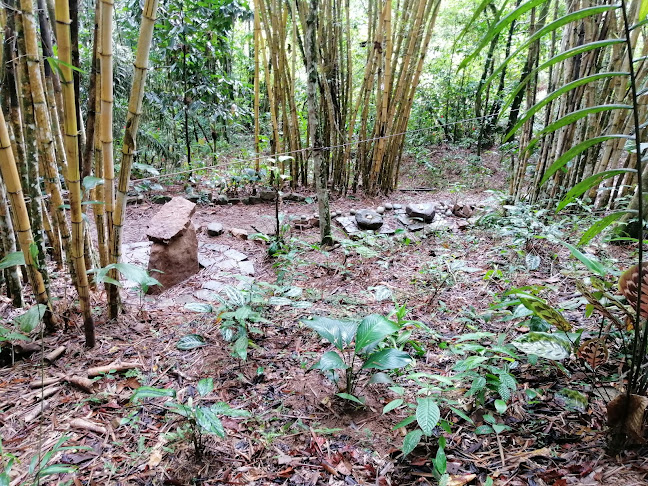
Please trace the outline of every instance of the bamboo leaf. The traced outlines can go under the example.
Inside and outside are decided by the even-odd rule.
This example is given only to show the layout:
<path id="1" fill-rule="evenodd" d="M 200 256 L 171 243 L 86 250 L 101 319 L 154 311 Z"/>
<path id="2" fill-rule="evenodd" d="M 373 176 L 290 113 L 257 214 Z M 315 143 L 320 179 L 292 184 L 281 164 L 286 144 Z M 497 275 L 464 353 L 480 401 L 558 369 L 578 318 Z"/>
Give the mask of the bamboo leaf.
<path id="1" fill-rule="evenodd" d="M 645 17 L 648 16 L 648 0 L 642 0 L 640 6 L 639 12 L 639 16 L 638 16 L 640 20 L 644 20 Z"/>
<path id="2" fill-rule="evenodd" d="M 568 162 L 592 146 L 611 139 L 618 138 L 628 139 L 629 135 L 607 135 L 605 136 L 595 137 L 584 141 L 571 148 L 554 162 L 545 173 L 540 183 L 542 185 L 552 176 Z"/>
<path id="3" fill-rule="evenodd" d="M 622 216 L 628 212 L 624 210 L 624 211 L 615 212 L 610 214 L 599 220 L 586 231 L 583 235 L 579 241 L 579 246 L 585 245 L 588 243 L 610 225 L 621 218 Z"/>
<path id="4" fill-rule="evenodd" d="M 25 265 L 25 260 L 24 255 L 22 251 L 16 251 L 18 252 L 13 252 L 6 255 L 0 262 L 0 270 L 2 270 L 15 266 L 21 265 Z"/>
<path id="5" fill-rule="evenodd" d="M 566 84 L 549 94 L 543 99 L 528 110 L 519 120 L 516 124 L 503 138 L 503 142 L 507 141 L 523 124 L 545 106 L 558 97 L 579 86 L 605 78 L 620 76 L 626 76 L 630 73 L 622 72 L 608 72 L 606 73 L 600 73 L 585 77 Z"/>
<path id="6" fill-rule="evenodd" d="M 636 172 L 635 169 L 614 169 L 612 170 L 604 171 L 586 178 L 571 189 L 564 197 L 557 207 L 556 212 L 559 212 L 574 200 L 593 187 L 597 186 L 605 179 L 629 172 Z"/>
<path id="7" fill-rule="evenodd" d="M 131 398 L 131 402 L 135 403 L 143 399 L 150 398 L 171 397 L 175 397 L 176 393 L 174 389 L 163 389 L 145 386 L 143 386 L 135 390 Z"/>
<path id="8" fill-rule="evenodd" d="M 473 53 L 463 60 L 459 66 L 459 70 L 467 66 L 474 58 L 478 56 L 481 50 L 496 36 L 505 28 L 520 17 L 546 0 L 530 0 L 509 13 L 492 27 L 479 43 Z"/>
<path id="9" fill-rule="evenodd" d="M 473 15 L 464 28 L 459 34 L 455 42 L 455 46 L 466 33 L 470 30 L 474 23 L 477 19 L 486 9 L 492 2 L 494 0 L 483 0 L 479 6 L 475 9 Z M 504 2 L 502 7 L 503 9 L 508 2 Z"/>
<path id="10" fill-rule="evenodd" d="M 511 60 L 533 43 L 540 39 L 547 34 L 556 30 L 574 21 L 587 17 L 600 14 L 609 10 L 618 8 L 618 5 L 602 5 L 583 9 L 568 14 L 555 20 L 538 31 L 530 37 L 513 53 L 506 58 L 491 74 L 485 81 L 482 86 L 482 90 L 489 86 L 492 81 L 498 76 Z"/>
<path id="11" fill-rule="evenodd" d="M 592 42 L 564 51 L 553 57 L 534 69 L 518 84 L 508 96 L 500 111 L 498 119 L 504 114 L 507 108 L 509 108 L 519 91 L 523 89 L 529 80 L 534 78 L 537 73 L 567 59 L 595 49 L 598 49 L 612 45 L 625 43 L 624 39 L 607 39 L 600 41 Z"/>
<path id="12" fill-rule="evenodd" d="M 579 260 L 591 271 L 600 275 L 604 277 L 607 275 L 607 271 L 603 265 L 599 262 L 588 257 L 575 247 L 567 242 L 561 241 L 570 251 L 573 256 Z"/>
<path id="13" fill-rule="evenodd" d="M 573 123 L 592 114 L 619 109 L 632 109 L 632 107 L 628 105 L 618 104 L 611 104 L 607 105 L 599 105 L 578 110 L 571 112 L 547 126 L 536 135 L 529 143 L 523 152 L 529 152 L 537 144 L 542 136 L 555 131 L 565 126 Z"/>

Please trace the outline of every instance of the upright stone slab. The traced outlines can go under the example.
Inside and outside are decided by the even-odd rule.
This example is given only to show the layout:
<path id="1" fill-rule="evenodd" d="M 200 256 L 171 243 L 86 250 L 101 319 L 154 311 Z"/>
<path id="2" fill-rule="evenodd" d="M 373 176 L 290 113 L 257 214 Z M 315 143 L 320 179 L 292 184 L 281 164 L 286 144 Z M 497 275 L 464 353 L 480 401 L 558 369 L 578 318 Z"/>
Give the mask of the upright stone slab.
<path id="1" fill-rule="evenodd" d="M 198 252 L 198 243 L 195 229 L 190 219 L 195 211 L 195 204 L 181 197 L 174 197 L 171 201 L 164 205 L 161 209 L 151 220 L 147 233 L 148 238 L 153 242 L 148 267 L 149 272 L 161 283 L 163 287 L 155 286 L 150 287 L 149 294 L 159 293 L 183 281 L 199 271 Z M 153 272 L 151 270 L 158 270 L 164 273 Z"/>

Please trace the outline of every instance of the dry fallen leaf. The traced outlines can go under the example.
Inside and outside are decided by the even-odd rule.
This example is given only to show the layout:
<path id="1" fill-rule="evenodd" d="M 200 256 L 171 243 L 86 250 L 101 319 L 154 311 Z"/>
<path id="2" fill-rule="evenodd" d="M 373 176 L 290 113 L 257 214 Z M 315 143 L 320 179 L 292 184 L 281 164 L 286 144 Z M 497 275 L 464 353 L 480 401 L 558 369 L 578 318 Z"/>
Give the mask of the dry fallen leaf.
<path id="1" fill-rule="evenodd" d="M 623 427 L 627 435 L 637 443 L 645 443 L 643 436 L 643 424 L 645 411 L 648 406 L 648 397 L 636 395 L 630 395 L 628 404 L 628 398 L 627 394 L 623 394 L 608 403 L 607 407 L 608 419 L 608 425 L 611 427 Z"/>
<path id="2" fill-rule="evenodd" d="M 474 480 L 476 478 L 476 474 L 466 474 L 462 475 L 452 475 L 447 483 L 447 486 L 463 486 Z"/>

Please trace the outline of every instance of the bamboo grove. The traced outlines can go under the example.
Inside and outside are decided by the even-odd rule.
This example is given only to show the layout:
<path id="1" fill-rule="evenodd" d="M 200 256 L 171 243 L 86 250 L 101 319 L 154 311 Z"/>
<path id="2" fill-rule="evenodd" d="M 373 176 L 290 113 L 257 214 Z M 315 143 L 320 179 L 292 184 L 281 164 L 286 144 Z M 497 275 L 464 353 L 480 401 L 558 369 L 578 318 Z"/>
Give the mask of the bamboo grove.
<path id="1" fill-rule="evenodd" d="M 57 270 L 66 267 L 78 294 L 87 347 L 96 345 L 88 271 L 119 262 L 126 192 L 128 186 L 143 95 L 154 22 L 158 4 L 157 0 L 145 1 L 135 64 L 135 72 L 122 151 L 119 185 L 115 186 L 113 150 L 112 0 L 103 0 L 98 4 L 93 51 L 97 59 L 92 72 L 86 124 L 82 118 L 76 78 L 78 50 L 76 12 L 72 15 L 67 1 L 58 0 L 51 6 L 40 0 L 36 10 L 33 0 L 21 0 L 19 5 L 9 4 L 3 13 L 4 39 L 3 49 L 2 116 L 0 120 L 0 164 L 3 182 L 0 216 L 5 254 L 21 248 L 28 277 L 38 303 L 45 305 L 44 320 L 49 331 L 55 329 L 56 317 L 48 291 L 49 278 L 44 234 Z M 14 266 L 6 271 L 7 287 L 16 306 L 24 305 L 19 273 Z M 111 318 L 118 317 L 119 295 L 116 284 L 107 283 Z M 95 247 L 86 222 L 93 215 L 98 235 L 100 262 L 96 258 Z M 51 56 L 54 43 L 58 50 L 58 58 Z M 113 271 L 113 283 L 120 277 Z"/>

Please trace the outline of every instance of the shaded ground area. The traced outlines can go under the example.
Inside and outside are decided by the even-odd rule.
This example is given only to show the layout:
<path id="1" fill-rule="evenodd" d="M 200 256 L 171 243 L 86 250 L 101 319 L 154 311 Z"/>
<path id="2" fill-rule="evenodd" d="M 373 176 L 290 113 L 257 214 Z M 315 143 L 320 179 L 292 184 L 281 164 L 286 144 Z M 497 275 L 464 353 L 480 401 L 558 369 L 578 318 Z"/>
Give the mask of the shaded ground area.
<path id="1" fill-rule="evenodd" d="M 496 153 L 486 154 L 484 167 L 466 168 L 467 151 L 447 150 L 433 152 L 424 165 L 410 159 L 405 171 L 406 188 L 430 188 L 438 191 L 399 191 L 387 198 L 334 197 L 331 209 L 346 216 L 353 209 L 412 203 L 472 204 L 478 209 L 471 219 L 444 215 L 449 227 L 411 232 L 405 229 L 392 236 L 361 235 L 351 240 L 337 224 L 334 235 L 340 246 L 327 252 L 317 249 L 318 228 L 290 229 L 291 251 L 282 258 L 269 258 L 265 243 L 236 237 L 229 232 L 210 238 L 204 228 L 215 220 L 228 228 L 269 232 L 273 226 L 273 205 L 200 206 L 194 216 L 204 267 L 196 276 L 156 297 L 140 296 L 132 286 L 125 289 L 126 312 L 117 323 L 104 323 L 105 293 L 93 294 L 98 324 L 98 348 L 84 350 L 78 306 L 68 298 L 57 305 L 69 320 L 68 329 L 44 338 L 46 354 L 63 344 L 66 353 L 47 362 L 37 353 L 0 370 L 0 430 L 4 451 L 19 457 L 12 484 L 25 484 L 30 459 L 40 451 L 50 451 L 61 437 L 67 437 L 66 445 L 87 446 L 86 450 L 60 452 L 51 461 L 79 466 L 78 473 L 60 476 L 50 484 L 69 480 L 82 485 L 190 484 L 381 485 L 436 484 L 432 465 L 440 435 L 446 434 L 447 470 L 452 486 L 487 484 L 488 475 L 500 485 L 647 484 L 647 448 L 633 448 L 614 458 L 605 454 L 605 401 L 592 391 L 591 378 L 576 362 L 531 366 L 523 359 L 510 371 L 519 384 L 497 420 L 511 428 L 502 434 L 474 434 L 494 409 L 494 396 L 475 406 L 465 395 L 471 383 L 448 392 L 474 426 L 441 407 L 453 430 L 447 434 L 439 427 L 405 458 L 400 451 L 406 429 L 393 427 L 412 413 L 403 407 L 383 415 L 383 408 L 395 399 L 414 402 L 422 389 L 405 373 L 395 374 L 393 385 L 360 383 L 357 394 L 367 399 L 364 408 L 335 396 L 337 388 L 312 366 L 331 347 L 298 322 L 312 315 L 357 318 L 373 313 L 389 315 L 396 305 L 407 307 L 407 318 L 426 325 L 410 329 L 420 348 L 404 347 L 416 360 L 412 371 L 448 377 L 461 355 L 450 351 L 460 337 L 470 332 L 492 332 L 486 341 L 494 344 L 500 335 L 512 338 L 530 330 L 522 317 L 503 319 L 490 308 L 508 289 L 536 284 L 547 286 L 543 294 L 590 334 L 597 332 L 595 317 L 587 316 L 573 282 L 586 274 L 563 246 L 526 233 L 538 220 L 513 221 L 509 233 L 475 222 L 499 205 L 486 190 L 502 188 L 504 182 Z M 213 303 L 225 284 L 248 289 L 260 299 L 265 321 L 256 324 L 246 362 L 234 357 L 221 329 L 224 316 L 218 312 L 196 313 L 184 305 Z M 143 386 L 175 390 L 177 402 L 207 404 L 226 402 L 236 410 L 249 410 L 250 417 L 229 417 L 221 420 L 227 437 L 206 436 L 203 456 L 196 457 L 191 439 L 177 432 L 184 421 L 167 406 L 168 396 L 133 402 L 133 391 Z M 125 253 L 132 262 L 146 264 L 146 226 L 160 206 L 147 202 L 129 208 Z M 583 411 L 564 406 L 557 392 L 569 383 L 587 392 L 591 399 Z M 591 253 L 611 261 L 630 262 L 627 249 L 592 244 Z M 281 211 L 298 218 L 316 212 L 316 203 L 284 202 Z M 178 349 L 180 339 L 198 335 L 205 341 L 194 349 Z M 126 369 L 89 376 L 89 368 L 107 365 L 116 369 L 122 364 Z M 213 378 L 214 389 L 202 396 L 198 383 L 202 378 Z M 561 231 L 574 231 L 574 221 L 564 223 Z M 240 262 L 248 262 L 254 270 L 244 272 Z M 604 373 L 615 373 L 612 362 Z M 426 176 L 408 179 L 408 173 Z M 455 223 L 468 221 L 462 230 Z"/>

